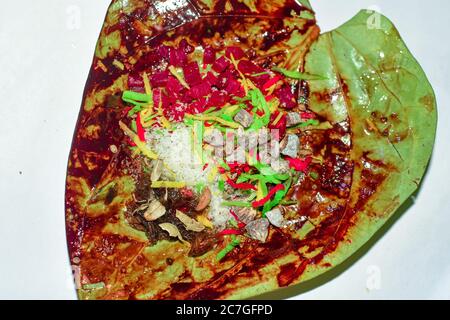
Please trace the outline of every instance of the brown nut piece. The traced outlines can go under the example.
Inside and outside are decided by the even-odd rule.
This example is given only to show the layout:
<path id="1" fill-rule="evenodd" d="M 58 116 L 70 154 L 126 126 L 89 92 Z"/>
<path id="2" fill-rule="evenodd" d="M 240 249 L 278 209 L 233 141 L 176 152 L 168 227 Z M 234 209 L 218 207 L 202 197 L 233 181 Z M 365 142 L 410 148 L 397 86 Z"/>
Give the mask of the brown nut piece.
<path id="1" fill-rule="evenodd" d="M 195 209 L 197 211 L 201 211 L 205 209 L 210 203 L 211 199 L 211 192 L 209 188 L 207 187 L 205 187 L 201 195 L 200 196 L 199 201 Z"/>

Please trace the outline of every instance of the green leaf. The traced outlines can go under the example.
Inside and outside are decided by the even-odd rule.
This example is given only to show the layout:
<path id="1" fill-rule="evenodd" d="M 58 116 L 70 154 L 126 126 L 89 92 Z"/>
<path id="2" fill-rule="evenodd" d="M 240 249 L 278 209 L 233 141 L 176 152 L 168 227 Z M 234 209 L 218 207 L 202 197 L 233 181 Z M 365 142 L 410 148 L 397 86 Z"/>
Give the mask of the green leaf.
<path id="1" fill-rule="evenodd" d="M 289 78 L 299 80 L 324 80 L 327 79 L 321 76 L 320 76 L 309 74 L 308 74 L 293 70 L 289 70 L 282 68 L 277 67 L 273 67 L 272 70 L 276 72 L 280 73 Z"/>
<path id="2" fill-rule="evenodd" d="M 251 104 L 256 108 L 254 109 L 260 110 L 264 112 L 263 116 L 259 118 L 262 125 L 262 126 L 266 126 L 269 124 L 270 118 L 270 110 L 266 100 L 262 92 L 258 89 L 253 89 L 249 91 L 249 95 L 251 102 Z"/>
<path id="3" fill-rule="evenodd" d="M 234 201 L 224 201 L 223 203 L 222 201 L 222 206 L 229 207 L 251 207 L 251 203 L 246 202 Z"/>

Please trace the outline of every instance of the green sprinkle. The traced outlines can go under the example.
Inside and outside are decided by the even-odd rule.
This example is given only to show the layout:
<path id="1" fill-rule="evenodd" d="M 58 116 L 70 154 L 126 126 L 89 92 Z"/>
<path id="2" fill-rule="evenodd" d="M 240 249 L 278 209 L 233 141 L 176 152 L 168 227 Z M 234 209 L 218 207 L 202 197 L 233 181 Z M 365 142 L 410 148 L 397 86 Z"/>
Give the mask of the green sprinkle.
<path id="1" fill-rule="evenodd" d="M 234 121 L 233 117 L 227 114 L 222 114 L 220 117 L 225 120 L 227 121 L 234 122 Z"/>
<path id="2" fill-rule="evenodd" d="M 246 182 L 250 180 L 252 181 L 261 180 L 266 183 L 279 184 L 283 181 L 287 180 L 290 176 L 287 174 L 278 174 L 265 176 L 261 174 L 250 174 L 244 173 L 239 176 L 239 177 L 236 182 L 241 183 Z"/>
<path id="3" fill-rule="evenodd" d="M 262 119 L 263 118 L 257 117 L 256 116 L 252 124 L 248 130 L 249 131 L 256 131 L 264 127 L 264 123 Z"/>
<path id="4" fill-rule="evenodd" d="M 319 120 L 313 119 L 311 119 L 299 125 L 302 127 L 311 126 L 318 126 L 320 124 Z"/>
<path id="5" fill-rule="evenodd" d="M 298 102 L 301 104 L 306 104 L 308 103 L 308 99 L 306 97 L 302 96 L 298 99 Z"/>
<path id="6" fill-rule="evenodd" d="M 204 123 L 200 121 L 195 121 L 194 124 L 194 149 L 196 154 L 202 162 L 203 163 L 204 162 L 203 149 L 203 141 L 205 126 L 204 128 Z"/>
<path id="7" fill-rule="evenodd" d="M 239 228 L 237 221 L 235 219 L 231 219 L 227 221 L 229 222 L 228 223 L 233 227 L 237 229 L 238 228 Z"/>
<path id="8" fill-rule="evenodd" d="M 267 196 L 268 192 L 268 188 L 266 182 L 262 179 L 261 181 L 260 179 L 260 184 L 262 191 L 262 193 L 264 197 Z"/>
<path id="9" fill-rule="evenodd" d="M 131 129 L 135 132 L 137 132 L 137 127 L 136 120 L 133 119 L 131 123 Z"/>
<path id="10" fill-rule="evenodd" d="M 290 175 L 288 174 L 278 174 L 274 175 L 275 178 L 283 181 L 284 181 L 288 179 L 289 179 Z"/>
<path id="11" fill-rule="evenodd" d="M 185 125 L 189 126 L 193 126 L 194 124 L 194 120 L 189 118 L 184 118 L 183 122 L 184 122 Z"/>
<path id="12" fill-rule="evenodd" d="M 262 122 L 263 126 L 267 126 L 269 124 L 270 120 L 270 110 L 266 100 L 261 90 L 257 89 L 254 89 L 250 90 L 248 95 L 249 95 L 251 102 L 252 105 L 258 110 L 260 110 L 264 112 L 264 116 L 260 118 Z"/>
<path id="13" fill-rule="evenodd" d="M 327 78 L 320 76 L 303 73 L 293 70 L 289 70 L 282 68 L 277 67 L 273 67 L 272 70 L 280 73 L 289 78 L 299 80 L 323 80 L 327 79 Z"/>
<path id="14" fill-rule="evenodd" d="M 311 126 L 319 126 L 320 124 L 319 120 L 314 119 L 310 119 L 306 121 L 305 121 L 294 127 L 290 128 L 290 129 L 294 129 L 303 128 Z"/>
<path id="15" fill-rule="evenodd" d="M 131 91 L 124 91 L 122 95 L 122 100 L 131 104 L 135 105 L 135 107 L 142 107 L 148 104 L 153 100 L 152 95 L 145 94 Z"/>
<path id="16" fill-rule="evenodd" d="M 264 75 L 269 74 L 269 72 L 261 72 L 259 73 L 251 74 L 252 77 L 256 77 Z"/>
<path id="17" fill-rule="evenodd" d="M 105 288 L 105 284 L 104 282 L 100 282 L 98 283 L 88 284 L 84 284 L 83 287 L 84 290 L 90 290 L 101 289 Z"/>
<path id="18" fill-rule="evenodd" d="M 281 201 L 280 204 L 283 205 L 287 206 L 292 205 L 298 204 L 298 202 L 293 200 L 287 200 L 285 201 Z"/>
<path id="19" fill-rule="evenodd" d="M 242 103 L 250 100 L 249 96 L 243 97 L 244 98 L 238 97 L 237 96 L 233 98 L 235 101 Z"/>
<path id="20" fill-rule="evenodd" d="M 219 191 L 224 192 L 225 188 L 225 184 L 223 180 L 219 180 L 218 183 L 218 187 Z"/>
<path id="21" fill-rule="evenodd" d="M 216 111 L 217 108 L 215 107 L 211 107 L 209 108 L 202 113 L 205 114 L 209 114 L 215 111 Z"/>
<path id="22" fill-rule="evenodd" d="M 144 119 L 144 122 L 147 122 L 157 117 L 159 115 L 155 114 L 153 115 L 152 115 Z"/>
<path id="23" fill-rule="evenodd" d="M 250 207 L 252 206 L 251 203 L 246 202 L 234 201 L 224 201 L 223 203 L 222 201 L 222 206 L 231 207 Z"/>
<path id="24" fill-rule="evenodd" d="M 230 171 L 231 169 L 227 163 L 226 163 L 221 159 L 219 159 L 219 163 L 221 167 L 227 171 Z"/>
<path id="25" fill-rule="evenodd" d="M 234 250 L 234 248 L 238 246 L 240 243 L 240 242 L 233 234 L 231 238 L 233 240 L 223 249 L 219 252 L 217 256 L 217 260 L 220 261 L 229 253 Z"/>
<path id="26" fill-rule="evenodd" d="M 271 210 L 280 203 L 289 191 L 290 188 L 292 183 L 293 179 L 291 176 L 284 184 L 285 187 L 284 190 L 281 190 L 276 193 L 272 201 L 266 203 L 263 208 L 263 213 L 265 213 Z"/>
<path id="27" fill-rule="evenodd" d="M 236 183 L 242 183 L 246 182 L 251 179 L 253 175 L 251 175 L 243 173 L 243 174 L 240 175 L 236 181 Z"/>
<path id="28" fill-rule="evenodd" d="M 146 166 L 143 166 L 143 172 L 147 174 L 150 174 L 151 173 L 150 169 Z"/>
<path id="29" fill-rule="evenodd" d="M 203 193 L 202 192 L 205 187 L 205 183 L 199 182 L 201 183 L 197 183 L 195 186 L 195 189 L 196 193 L 201 194 L 199 193 Z"/>
<path id="30" fill-rule="evenodd" d="M 259 162 L 258 162 L 254 165 L 262 175 L 267 176 L 275 175 L 276 173 L 276 171 L 272 169 L 272 168 L 270 165 Z"/>
<path id="31" fill-rule="evenodd" d="M 252 202 L 255 198 L 256 200 L 257 195 L 254 191 L 247 199 L 248 202 Z"/>
<path id="32" fill-rule="evenodd" d="M 143 109 L 143 106 L 141 105 L 137 105 L 131 109 L 128 113 L 128 116 L 131 117 L 135 114 L 139 112 Z"/>
<path id="33" fill-rule="evenodd" d="M 313 171 L 311 171 L 309 175 L 310 175 L 310 176 L 313 180 L 317 180 L 319 178 L 319 174 L 317 172 Z"/>

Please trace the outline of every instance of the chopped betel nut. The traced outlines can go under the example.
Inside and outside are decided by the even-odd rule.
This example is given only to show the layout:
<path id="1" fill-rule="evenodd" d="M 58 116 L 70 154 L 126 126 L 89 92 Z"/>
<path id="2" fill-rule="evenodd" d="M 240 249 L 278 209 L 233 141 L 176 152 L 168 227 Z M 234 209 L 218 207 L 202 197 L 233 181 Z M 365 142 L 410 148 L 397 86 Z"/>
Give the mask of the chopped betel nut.
<path id="1" fill-rule="evenodd" d="M 277 159 L 276 161 L 272 161 L 270 164 L 272 169 L 276 172 L 282 174 L 288 173 L 290 168 L 289 163 L 289 162 L 283 159 Z"/>
<path id="2" fill-rule="evenodd" d="M 149 203 L 148 207 L 144 213 L 144 219 L 148 221 L 152 221 L 156 220 L 166 214 L 166 209 L 158 200 L 154 200 Z"/>
<path id="3" fill-rule="evenodd" d="M 255 220 L 247 224 L 246 229 L 247 232 L 250 238 L 257 240 L 261 242 L 265 242 L 267 238 L 268 234 L 269 223 L 268 219 L 263 218 L 261 219 Z"/>
<path id="4" fill-rule="evenodd" d="M 205 134 L 203 138 L 204 142 L 214 147 L 221 147 L 224 145 L 224 141 L 222 133 L 218 130 L 217 129 L 213 129 Z"/>
<path id="5" fill-rule="evenodd" d="M 300 140 L 298 136 L 294 134 L 288 134 L 281 143 L 280 150 L 281 148 L 281 154 L 292 158 L 296 158 L 298 154 L 300 145 Z"/>
<path id="6" fill-rule="evenodd" d="M 293 127 L 301 123 L 302 123 L 302 118 L 300 114 L 301 113 L 293 112 L 288 112 L 286 116 L 286 118 L 287 124 L 286 122 L 287 127 Z"/>
<path id="7" fill-rule="evenodd" d="M 245 110 L 241 110 L 235 115 L 234 120 L 240 124 L 245 128 L 249 128 L 253 122 L 253 117 L 250 113 Z"/>
<path id="8" fill-rule="evenodd" d="M 277 207 L 278 208 L 273 209 L 265 214 L 270 223 L 276 227 L 278 227 L 280 228 L 284 226 L 285 222 L 285 220 L 281 210 Z"/>
<path id="9" fill-rule="evenodd" d="M 236 207 L 232 209 L 238 219 L 244 223 L 248 224 L 249 223 L 254 220 L 258 217 L 258 211 L 252 208 L 248 208 L 242 207 L 243 208 Z"/>

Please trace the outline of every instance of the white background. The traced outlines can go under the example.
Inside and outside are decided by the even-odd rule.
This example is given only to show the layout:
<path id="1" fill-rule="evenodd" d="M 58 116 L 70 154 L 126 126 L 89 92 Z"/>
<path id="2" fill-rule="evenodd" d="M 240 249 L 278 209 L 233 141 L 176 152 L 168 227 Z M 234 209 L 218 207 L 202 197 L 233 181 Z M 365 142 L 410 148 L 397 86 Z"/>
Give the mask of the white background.
<path id="1" fill-rule="evenodd" d="M 75 299 L 66 246 L 64 219 L 64 194 L 66 166 L 71 140 L 80 105 L 83 90 L 97 39 L 109 0 L 19 0 L 2 2 L 0 16 L 0 249 L 0 298 L 49 299 Z M 299 299 L 355 299 L 450 298 L 450 225 L 449 148 L 450 126 L 449 118 L 450 44 L 448 34 L 450 27 L 450 2 L 446 0 L 371 0 L 312 0 L 321 28 L 326 31 L 335 28 L 362 9 L 374 6 L 394 21 L 406 42 L 425 70 L 437 94 L 440 120 L 436 145 L 431 167 L 414 205 L 387 228 L 379 241 L 341 268 L 321 281 L 300 288 L 305 293 L 295 296 Z M 70 16 L 80 13 L 80 25 L 74 29 L 70 22 Z M 279 297 L 287 297 L 299 292 L 286 291 Z"/>

